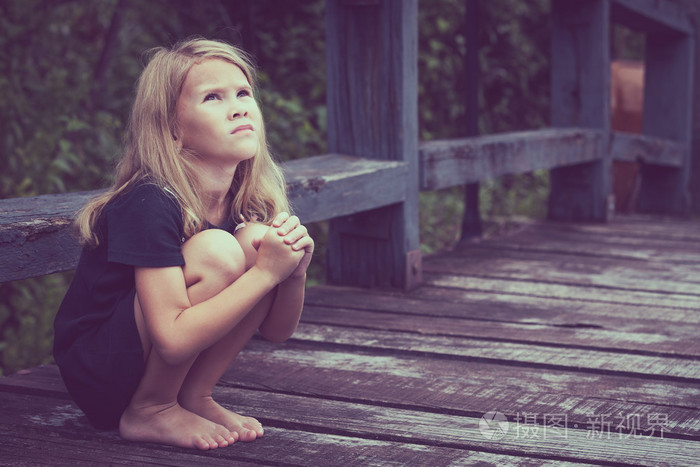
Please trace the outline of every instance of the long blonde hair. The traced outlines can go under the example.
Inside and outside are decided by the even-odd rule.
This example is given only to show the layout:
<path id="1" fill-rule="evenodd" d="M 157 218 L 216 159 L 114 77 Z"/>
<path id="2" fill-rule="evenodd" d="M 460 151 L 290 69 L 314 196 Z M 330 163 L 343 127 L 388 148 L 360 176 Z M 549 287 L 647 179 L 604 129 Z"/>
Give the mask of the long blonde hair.
<path id="1" fill-rule="evenodd" d="M 195 38 L 178 43 L 169 49 L 160 47 L 150 51 L 151 58 L 138 80 L 137 91 L 125 138 L 122 158 L 118 165 L 115 182 L 108 191 L 92 200 L 77 214 L 76 225 L 82 243 L 95 246 L 99 243 L 96 224 L 106 204 L 120 194 L 145 181 L 155 184 L 174 194 L 181 206 L 185 233 L 188 238 L 200 231 L 207 225 L 201 193 L 201 187 L 191 162 L 192 155 L 178 147 L 173 135 L 179 135 L 176 107 L 184 81 L 192 66 L 207 59 L 222 59 L 239 67 L 255 91 L 254 67 L 246 53 L 236 47 L 218 41 Z M 232 218 L 268 223 L 281 211 L 290 211 L 282 172 L 270 155 L 263 124 L 257 133 L 260 145 L 255 156 L 238 164 L 230 190 Z"/>

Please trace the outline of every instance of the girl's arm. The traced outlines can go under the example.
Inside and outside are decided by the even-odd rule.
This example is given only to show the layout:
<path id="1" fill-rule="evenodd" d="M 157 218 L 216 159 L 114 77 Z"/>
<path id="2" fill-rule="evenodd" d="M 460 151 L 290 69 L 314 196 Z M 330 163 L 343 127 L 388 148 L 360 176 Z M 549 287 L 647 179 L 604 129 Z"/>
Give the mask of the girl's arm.
<path id="1" fill-rule="evenodd" d="M 262 298 L 297 270 L 306 251 L 297 249 L 285 242 L 286 238 L 278 234 L 276 230 L 271 229 L 261 242 L 255 264 L 230 285 L 211 298 L 192 306 L 188 297 L 186 284 L 183 269 L 179 267 L 153 268 L 136 268 L 135 275 L 138 300 L 142 310 L 147 330 L 153 345 L 166 362 L 176 364 L 187 360 L 217 342 L 233 329 Z"/>
<path id="2" fill-rule="evenodd" d="M 306 275 L 295 277 L 291 277 L 281 283 L 277 288 L 276 295 L 270 311 L 260 326 L 259 330 L 262 336 L 273 342 L 283 342 L 289 338 L 296 329 L 302 312 L 304 299 Z"/>
<path id="3" fill-rule="evenodd" d="M 304 256 L 290 276 L 277 287 L 274 301 L 268 314 L 259 328 L 261 335 L 272 342 L 283 342 L 291 336 L 297 327 L 303 308 L 306 278 L 306 271 L 310 263 L 314 249 L 314 243 L 304 226 L 300 224 L 297 217 L 283 213 L 276 218 L 270 228 L 259 225 L 253 228 L 259 230 L 248 233 L 245 229 L 240 233 L 244 233 L 241 243 L 248 258 L 253 257 L 257 254 L 250 249 L 260 241 L 253 237 L 269 230 L 276 230 L 277 235 L 284 238 L 284 242 L 289 245 L 295 250 L 304 252 Z"/>

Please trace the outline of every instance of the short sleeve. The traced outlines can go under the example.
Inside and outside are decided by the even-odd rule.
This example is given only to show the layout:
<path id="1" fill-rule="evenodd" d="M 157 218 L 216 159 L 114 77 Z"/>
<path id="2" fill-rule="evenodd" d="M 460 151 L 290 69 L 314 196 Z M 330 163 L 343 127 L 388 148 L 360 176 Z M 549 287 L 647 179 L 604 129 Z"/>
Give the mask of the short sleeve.
<path id="1" fill-rule="evenodd" d="M 157 186 L 145 184 L 122 196 L 105 209 L 107 246 L 108 261 L 142 267 L 156 267 L 181 266 L 185 264 L 181 249 L 183 238 L 183 224 L 180 210 L 174 199 Z"/>

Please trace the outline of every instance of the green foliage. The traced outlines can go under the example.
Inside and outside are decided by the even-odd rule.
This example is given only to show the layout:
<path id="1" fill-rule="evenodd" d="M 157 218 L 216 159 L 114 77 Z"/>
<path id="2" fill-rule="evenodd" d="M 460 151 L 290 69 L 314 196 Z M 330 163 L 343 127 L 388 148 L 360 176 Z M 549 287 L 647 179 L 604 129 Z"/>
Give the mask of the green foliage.
<path id="1" fill-rule="evenodd" d="M 548 22 L 549 0 L 479 0 L 478 25 L 479 94 L 478 123 L 481 134 L 534 129 L 548 125 L 549 111 L 549 65 L 550 31 Z M 421 138 L 425 140 L 464 137 L 466 133 L 466 96 L 464 83 L 467 46 L 465 34 L 465 3 L 461 1 L 422 0 L 419 12 L 419 119 Z M 525 215 L 542 218 L 546 213 L 546 204 L 549 188 L 548 172 L 540 172 L 485 181 L 480 184 L 480 211 L 488 230 L 488 224 L 503 216 Z M 463 190 L 457 188 L 438 193 L 421 193 L 421 239 L 423 252 L 429 252 L 449 248 L 459 239 L 462 213 L 464 208 Z"/>
<path id="2" fill-rule="evenodd" d="M 464 204 L 464 189 L 458 187 L 439 191 L 424 192 L 420 194 L 420 199 L 421 253 L 428 254 L 441 251 L 452 246 L 459 240 Z"/>
<path id="3" fill-rule="evenodd" d="M 0 284 L 0 375 L 51 361 L 53 338 L 53 322 L 54 312 L 45 309 L 47 303 L 55 304 L 59 302 L 64 294 L 70 281 L 72 273 L 63 273 L 12 283 Z"/>
<path id="4" fill-rule="evenodd" d="M 3 0 L 0 9 L 0 198 L 100 188 L 109 184 L 132 99 L 135 82 L 144 64 L 143 51 L 195 35 L 223 39 L 242 46 L 256 58 L 259 70 L 260 97 L 271 151 L 282 161 L 326 152 L 325 55 L 324 1 L 174 0 L 129 1 L 125 0 Z M 547 23 L 548 0 L 480 0 L 479 43 L 480 78 L 479 123 L 481 133 L 537 128 L 546 124 L 548 112 L 548 66 L 549 34 Z M 419 124 L 422 139 L 462 137 L 467 120 L 463 85 L 465 49 L 463 0 L 422 0 L 420 4 L 419 69 Z M 0 286 L 0 368 L 7 372 L 47 361 L 51 346 L 51 322 L 71 276 L 56 275 Z M 546 172 L 482 183 L 481 208 L 486 217 L 519 213 L 542 215 L 547 188 Z M 421 224 L 424 253 L 451 246 L 459 236 L 464 191 L 456 188 L 442 192 L 421 194 Z M 309 272 L 311 284 L 323 279 L 327 223 L 310 226 L 317 241 L 317 256 Z M 118 32 L 110 41 L 110 27 Z"/>

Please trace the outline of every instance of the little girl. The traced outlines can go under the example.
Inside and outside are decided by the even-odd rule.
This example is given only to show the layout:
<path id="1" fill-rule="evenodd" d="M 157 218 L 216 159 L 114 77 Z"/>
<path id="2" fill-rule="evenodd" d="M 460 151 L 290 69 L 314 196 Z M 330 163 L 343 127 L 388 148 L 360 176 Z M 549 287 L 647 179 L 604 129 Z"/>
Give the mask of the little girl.
<path id="1" fill-rule="evenodd" d="M 296 216 L 289 216 L 283 176 L 268 152 L 261 113 L 255 98 L 253 70 L 244 52 L 224 43 L 194 38 L 168 49 L 156 49 L 140 78 L 114 187 L 85 206 L 76 221 L 84 247 L 73 281 L 56 316 L 54 356 L 69 392 L 94 426 L 105 429 L 118 428 L 122 438 L 204 449 L 228 446 L 238 440 L 251 441 L 264 434 L 259 421 L 229 411 L 212 400 L 212 390 L 222 374 L 256 331 L 271 341 L 282 342 L 294 332 L 302 310 L 306 273 L 315 245 Z"/>

